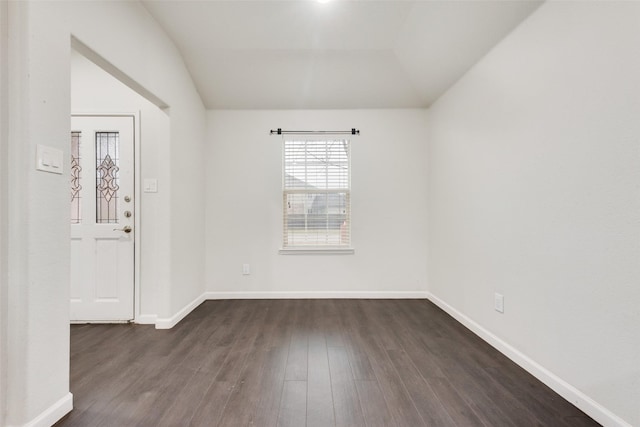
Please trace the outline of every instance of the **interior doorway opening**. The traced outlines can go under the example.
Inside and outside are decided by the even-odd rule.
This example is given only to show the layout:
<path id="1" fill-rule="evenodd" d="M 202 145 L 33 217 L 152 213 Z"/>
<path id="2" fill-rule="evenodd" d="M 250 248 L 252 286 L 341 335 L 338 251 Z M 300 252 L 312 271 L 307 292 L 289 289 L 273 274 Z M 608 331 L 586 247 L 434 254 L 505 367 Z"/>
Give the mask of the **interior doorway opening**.
<path id="1" fill-rule="evenodd" d="M 162 277 L 168 277 L 168 262 L 162 262 L 167 243 L 155 232 L 168 222 L 169 187 L 169 159 L 170 126 L 169 109 L 165 103 L 81 42 L 72 37 L 71 66 L 71 116 L 114 117 L 129 118 L 133 125 L 132 145 L 131 190 L 123 189 L 123 164 L 117 164 L 113 157 L 92 161 L 97 167 L 85 166 L 84 179 L 94 204 L 100 198 L 119 203 L 114 214 L 117 218 L 107 219 L 101 228 L 112 237 L 95 244 L 102 245 L 104 257 L 91 264 L 92 290 L 85 291 L 104 305 L 115 304 L 121 295 L 116 296 L 113 284 L 118 276 L 131 275 L 130 296 L 131 314 L 110 316 L 99 313 L 74 318 L 73 307 L 77 287 L 72 274 L 70 310 L 71 320 L 97 322 L 116 322 L 129 321 L 148 323 L 145 319 L 154 317 L 149 313 L 157 313 L 162 300 Z M 112 124 L 97 124 L 91 137 L 85 139 L 92 148 L 88 151 L 95 157 L 98 135 L 105 136 L 117 134 Z M 125 255 L 132 260 L 132 273 L 118 265 L 124 258 L 116 249 L 120 244 L 132 242 L 131 254 Z M 86 212 L 92 221 L 97 221 L 96 214 L 98 207 Z M 87 266 L 72 255 L 72 262 Z M 112 170 L 107 166 L 113 160 Z M 75 178 L 70 176 L 70 186 Z M 78 131 L 71 125 L 71 132 Z M 144 182 L 154 185 L 143 186 Z M 77 246 L 75 251 L 82 253 Z"/>

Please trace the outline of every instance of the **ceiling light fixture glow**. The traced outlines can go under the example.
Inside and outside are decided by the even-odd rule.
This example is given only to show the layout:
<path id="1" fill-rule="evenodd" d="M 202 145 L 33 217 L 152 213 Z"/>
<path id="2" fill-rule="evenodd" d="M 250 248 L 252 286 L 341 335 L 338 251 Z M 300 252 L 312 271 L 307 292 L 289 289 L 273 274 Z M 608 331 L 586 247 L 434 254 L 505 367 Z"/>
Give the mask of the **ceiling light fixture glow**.
<path id="1" fill-rule="evenodd" d="M 316 0 L 318 3 L 325 4 L 329 2 L 331 0 Z"/>

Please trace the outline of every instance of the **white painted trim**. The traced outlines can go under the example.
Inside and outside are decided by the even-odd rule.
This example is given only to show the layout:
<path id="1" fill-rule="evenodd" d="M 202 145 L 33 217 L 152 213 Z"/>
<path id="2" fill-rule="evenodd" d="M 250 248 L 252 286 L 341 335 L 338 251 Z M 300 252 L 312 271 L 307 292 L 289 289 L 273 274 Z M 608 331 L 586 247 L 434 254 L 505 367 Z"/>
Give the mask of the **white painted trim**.
<path id="1" fill-rule="evenodd" d="M 350 255 L 355 254 L 355 250 L 352 248 L 290 248 L 285 249 L 280 249 L 279 252 L 280 255 Z"/>
<path id="2" fill-rule="evenodd" d="M 196 308 L 203 302 L 206 300 L 205 294 L 202 294 L 184 307 L 174 315 L 169 318 L 156 318 L 155 325 L 156 329 L 171 329 Z"/>
<path id="3" fill-rule="evenodd" d="M 576 388 L 542 366 L 483 327 L 453 307 L 429 292 L 427 298 L 485 341 L 542 382 L 601 424 L 608 427 L 633 427 L 603 406 Z"/>
<path id="4" fill-rule="evenodd" d="M 79 325 L 84 324 L 127 324 L 131 322 L 128 320 L 71 320 L 70 323 L 71 324 Z"/>
<path id="5" fill-rule="evenodd" d="M 8 270 L 9 249 L 8 236 L 8 207 L 9 203 L 8 190 L 8 180 L 9 114 L 9 79 L 8 75 L 9 67 L 9 59 L 8 48 L 9 42 L 8 33 L 8 2 L 0 2 L 0 425 L 4 424 L 7 411 L 7 400 L 8 392 L 7 388 L 8 366 L 8 331 L 7 327 L 8 319 L 8 295 L 9 291 Z"/>
<path id="6" fill-rule="evenodd" d="M 73 409 L 73 397 L 72 393 L 68 393 L 68 394 L 45 410 L 45 411 L 29 422 L 20 426 L 21 427 L 49 427 L 53 425 Z M 16 425 L 9 425 L 6 427 L 19 427 Z"/>
<path id="7" fill-rule="evenodd" d="M 157 315 L 153 314 L 147 314 L 143 315 L 138 315 L 136 318 L 135 323 L 140 324 L 151 324 L 155 325 L 157 321 Z"/>
<path id="8" fill-rule="evenodd" d="M 278 291 L 256 292 L 214 292 L 206 292 L 204 295 L 206 300 L 237 299 L 426 299 L 429 293 L 422 291 Z"/>
<path id="9" fill-rule="evenodd" d="M 135 114 L 134 119 L 134 211 L 134 314 L 133 312 L 135 322 L 140 315 L 141 307 L 141 246 L 141 228 L 142 206 L 141 149 L 141 129 L 142 125 L 141 112 L 139 109 Z"/>

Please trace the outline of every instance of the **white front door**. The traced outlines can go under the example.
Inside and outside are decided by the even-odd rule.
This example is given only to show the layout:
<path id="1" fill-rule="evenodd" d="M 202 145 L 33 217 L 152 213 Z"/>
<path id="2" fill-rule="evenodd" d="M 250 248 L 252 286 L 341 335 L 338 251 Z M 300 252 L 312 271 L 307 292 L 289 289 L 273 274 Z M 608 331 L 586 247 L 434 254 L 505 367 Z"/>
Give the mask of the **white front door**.
<path id="1" fill-rule="evenodd" d="M 86 321 L 107 322 L 132 320 L 134 316 L 134 234 L 133 230 L 135 210 L 134 187 L 134 116 L 71 116 L 71 293 L 70 315 L 71 321 Z"/>

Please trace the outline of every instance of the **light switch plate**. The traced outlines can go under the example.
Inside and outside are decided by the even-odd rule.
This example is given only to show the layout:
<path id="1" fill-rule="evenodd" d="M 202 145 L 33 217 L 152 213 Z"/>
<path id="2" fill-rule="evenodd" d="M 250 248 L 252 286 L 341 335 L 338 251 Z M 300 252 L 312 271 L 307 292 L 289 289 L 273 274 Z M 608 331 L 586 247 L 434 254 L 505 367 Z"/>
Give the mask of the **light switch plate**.
<path id="1" fill-rule="evenodd" d="M 157 183 L 157 179 L 144 179 L 143 186 L 143 191 L 146 193 L 156 193 L 158 190 Z"/>
<path id="2" fill-rule="evenodd" d="M 36 147 L 36 170 L 58 174 L 63 174 L 63 151 L 58 149 L 38 144 Z"/>
<path id="3" fill-rule="evenodd" d="M 494 296 L 494 308 L 497 312 L 502 313 L 504 313 L 504 297 L 503 295 L 499 293 L 495 293 Z"/>

